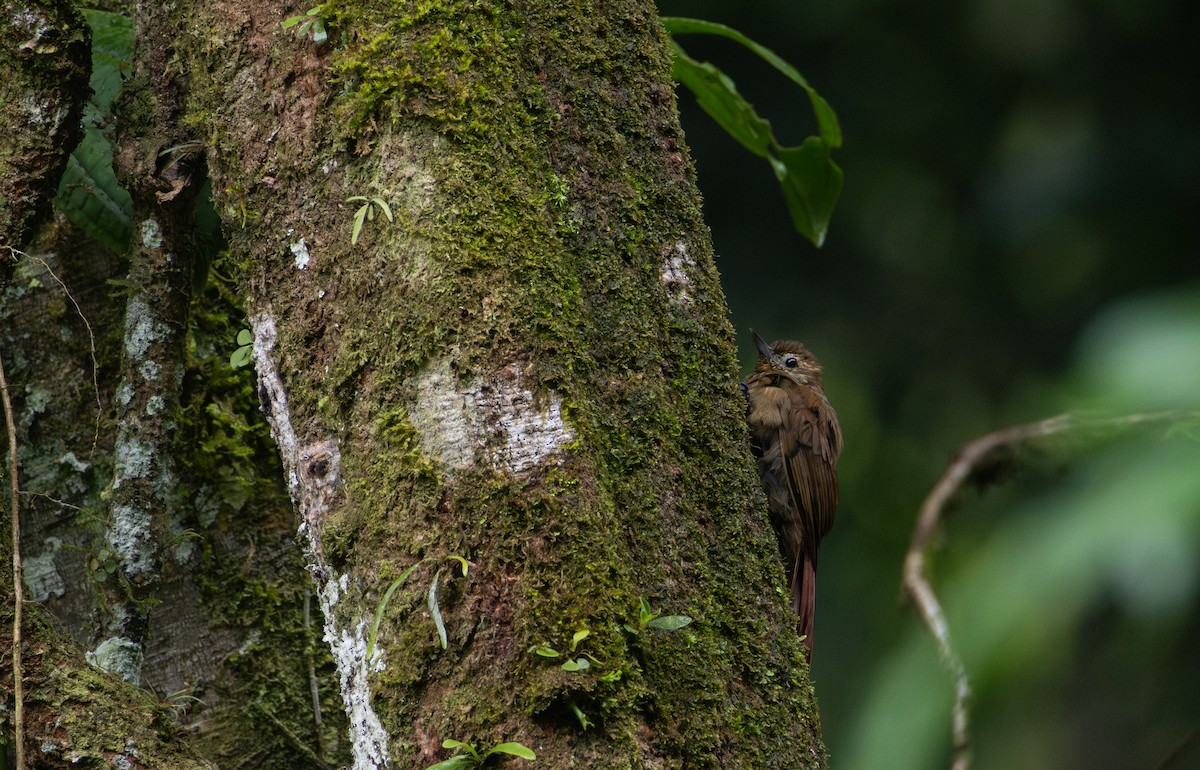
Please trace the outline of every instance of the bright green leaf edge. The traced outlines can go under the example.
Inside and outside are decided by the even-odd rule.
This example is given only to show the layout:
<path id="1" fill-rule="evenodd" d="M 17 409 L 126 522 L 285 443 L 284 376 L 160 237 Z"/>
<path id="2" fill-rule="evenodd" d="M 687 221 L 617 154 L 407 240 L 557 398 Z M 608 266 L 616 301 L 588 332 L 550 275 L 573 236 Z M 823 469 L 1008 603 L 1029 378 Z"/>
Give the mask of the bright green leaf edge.
<path id="1" fill-rule="evenodd" d="M 768 48 L 757 43 L 735 29 L 718 23 L 682 17 L 662 17 L 661 20 L 667 32 L 672 35 L 685 34 L 712 34 L 732 40 L 749 49 L 806 91 L 814 110 L 821 138 L 833 148 L 842 147 L 842 134 L 839 122 L 832 108 L 795 68 Z"/>
<path id="2" fill-rule="evenodd" d="M 536 759 L 535 753 L 527 747 L 520 743 L 516 742 L 504 742 L 493 747 L 484 754 L 485 759 L 489 756 L 496 753 L 502 753 L 530 760 Z"/>

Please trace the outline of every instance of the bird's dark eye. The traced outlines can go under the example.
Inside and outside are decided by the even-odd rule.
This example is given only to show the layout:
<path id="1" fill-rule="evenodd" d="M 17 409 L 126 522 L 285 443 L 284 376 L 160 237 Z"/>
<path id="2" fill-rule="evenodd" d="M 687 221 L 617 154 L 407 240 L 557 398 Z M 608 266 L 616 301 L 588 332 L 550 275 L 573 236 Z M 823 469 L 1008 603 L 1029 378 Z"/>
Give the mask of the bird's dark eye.
<path id="1" fill-rule="evenodd" d="M 784 359 L 785 365 L 789 368 L 794 368 L 798 366 L 798 360 L 795 356 L 790 356 Z"/>

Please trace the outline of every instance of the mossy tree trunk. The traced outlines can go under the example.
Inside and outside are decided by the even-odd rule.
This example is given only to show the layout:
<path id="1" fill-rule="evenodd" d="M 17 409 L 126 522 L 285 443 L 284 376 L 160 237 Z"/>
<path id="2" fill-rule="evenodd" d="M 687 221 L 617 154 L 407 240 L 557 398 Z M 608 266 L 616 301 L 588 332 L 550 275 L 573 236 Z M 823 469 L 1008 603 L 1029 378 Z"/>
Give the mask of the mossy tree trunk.
<path id="1" fill-rule="evenodd" d="M 244 267 L 260 393 L 290 481 L 350 717 L 356 767 L 423 767 L 445 757 L 443 739 L 463 740 L 480 748 L 515 740 L 535 749 L 541 767 L 804 767 L 824 764 L 811 690 L 780 587 L 778 558 L 747 449 L 730 328 L 677 119 L 663 32 L 648 1 L 603 4 L 468 2 L 393 3 L 334 0 L 319 7 L 329 44 L 279 28 L 301 6 L 195 4 L 184 51 L 192 75 L 194 120 L 208 129 L 209 162 L 219 205 L 234 223 L 230 244 Z M 692 625 L 673 633 L 638 628 L 641 598 L 657 612 L 692 616 Z M 563 670 L 572 638 L 589 631 L 569 657 L 589 661 L 585 671 Z M 385 607 L 383 598 L 394 581 L 419 562 Z M 439 643 L 433 613 L 445 619 L 446 648 Z M 454 555 L 471 561 L 469 575 L 458 574 Z M 356 233 L 353 222 L 360 205 L 370 215 Z M 540 645 L 564 654 L 555 659 L 530 651 Z"/>
<path id="2" fill-rule="evenodd" d="M 355 767 L 425 767 L 447 756 L 442 740 L 462 740 L 481 749 L 514 740 L 535 750 L 539 767 L 824 767 L 818 717 L 763 498 L 748 451 L 730 327 L 675 110 L 666 45 L 651 3 L 399 2 L 332 0 L 315 8 L 329 41 L 281 27 L 309 6 L 184 0 L 169 7 L 139 7 L 136 93 L 123 114 L 127 169 L 161 176 L 157 148 L 202 146 L 253 334 L 257 392 L 277 444 L 340 685 Z M 276 568 L 257 550 L 251 545 L 187 584 L 219 595 L 218 581 Z M 190 562 L 178 553 L 180 524 L 165 518 L 146 531 L 173 542 L 163 584 Z M 240 519 L 180 513 L 206 539 Z M 643 603 L 660 615 L 688 615 L 693 623 L 671 632 L 645 624 Z M 181 503 L 198 508 L 223 482 L 211 477 Z M 184 460 L 179 473 L 222 474 L 211 462 Z M 257 702 L 287 703 L 259 680 Z M 220 620 L 238 628 L 253 621 L 229 611 Z M 279 688 L 290 692 L 297 677 L 280 670 Z M 244 523 L 274 531 L 269 513 Z M 151 605 L 148 637 L 166 609 Z M 141 216 L 155 216 L 153 197 L 145 196 Z"/>

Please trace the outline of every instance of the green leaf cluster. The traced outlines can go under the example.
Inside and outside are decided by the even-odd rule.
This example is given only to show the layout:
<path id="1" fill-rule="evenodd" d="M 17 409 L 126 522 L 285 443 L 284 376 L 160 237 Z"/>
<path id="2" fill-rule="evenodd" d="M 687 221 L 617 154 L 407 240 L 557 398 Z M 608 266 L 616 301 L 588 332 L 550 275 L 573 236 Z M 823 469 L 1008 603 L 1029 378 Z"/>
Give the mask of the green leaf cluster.
<path id="1" fill-rule="evenodd" d="M 691 624 L 692 618 L 686 615 L 668 615 L 664 616 L 654 612 L 645 597 L 639 597 L 639 617 L 637 626 L 629 624 L 624 625 L 625 630 L 631 633 L 638 634 L 648 629 L 652 629 L 670 632 L 676 631 Z"/>
<path id="2" fill-rule="evenodd" d="M 590 669 L 592 663 L 600 664 L 597 659 L 590 654 L 584 653 L 579 657 L 570 657 L 577 651 L 578 645 L 592 633 L 586 628 L 575 632 L 569 645 L 568 659 L 560 665 L 563 670 L 570 672 L 584 671 Z M 536 644 L 530 647 L 528 651 L 547 658 L 558 658 L 565 654 L 546 644 Z"/>
<path id="3" fill-rule="evenodd" d="M 390 222 L 395 221 L 390 207 L 385 200 L 379 197 L 369 197 L 357 195 L 348 197 L 345 202 L 362 202 L 362 206 L 356 211 L 353 222 L 351 244 L 356 245 L 362 230 L 365 221 L 373 221 L 375 217 L 375 211 L 377 207 Z"/>
<path id="4" fill-rule="evenodd" d="M 443 740 L 443 748 L 451 748 L 458 749 L 463 752 L 443 761 L 430 766 L 425 770 L 464 770 L 468 768 L 474 768 L 483 767 L 490 757 L 501 754 L 532 760 L 536 758 L 535 753 L 521 743 L 513 742 L 505 742 L 496 745 L 482 754 L 471 744 L 451 739 Z"/>
<path id="5" fill-rule="evenodd" d="M 241 329 L 238 333 L 236 339 L 238 346 L 230 356 L 230 367 L 236 369 L 248 365 L 252 360 L 254 336 L 249 329 Z"/>
<path id="6" fill-rule="evenodd" d="M 323 6 L 319 3 L 301 15 L 290 17 L 282 22 L 281 26 L 286 29 L 296 26 L 296 34 L 298 38 L 305 38 L 311 31 L 313 43 L 322 44 L 329 40 L 323 16 Z"/>

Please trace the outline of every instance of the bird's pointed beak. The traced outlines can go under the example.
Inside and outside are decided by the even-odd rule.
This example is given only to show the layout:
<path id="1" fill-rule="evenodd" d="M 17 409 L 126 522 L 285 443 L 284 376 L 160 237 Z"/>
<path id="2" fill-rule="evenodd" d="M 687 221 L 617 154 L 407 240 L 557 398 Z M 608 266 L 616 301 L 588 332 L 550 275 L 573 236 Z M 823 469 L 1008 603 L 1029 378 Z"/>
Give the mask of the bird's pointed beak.
<path id="1" fill-rule="evenodd" d="M 760 355 L 769 360 L 773 358 L 774 354 L 771 348 L 766 341 L 753 330 L 751 332 Z"/>

